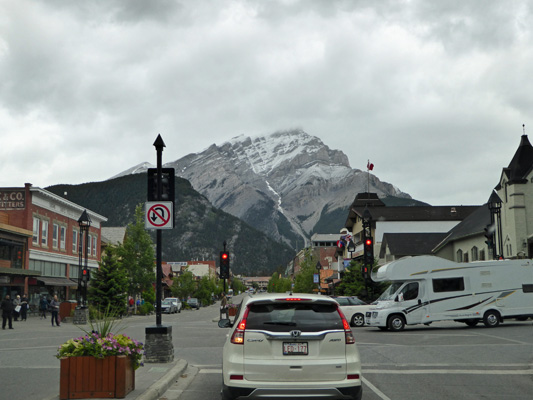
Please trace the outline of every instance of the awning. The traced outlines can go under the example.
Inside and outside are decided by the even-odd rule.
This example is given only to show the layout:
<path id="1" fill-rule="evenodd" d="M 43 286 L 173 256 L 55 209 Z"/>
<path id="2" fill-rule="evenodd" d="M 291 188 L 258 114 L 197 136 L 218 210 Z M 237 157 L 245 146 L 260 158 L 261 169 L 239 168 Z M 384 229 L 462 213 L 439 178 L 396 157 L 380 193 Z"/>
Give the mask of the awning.
<path id="1" fill-rule="evenodd" d="M 43 283 L 48 286 L 61 286 L 74 287 L 78 286 L 77 282 L 74 282 L 74 281 L 67 278 L 61 277 L 38 277 L 37 280 Z"/>
<path id="2" fill-rule="evenodd" d="M 42 272 L 34 270 L 29 270 L 18 268 L 12 268 L 0 267 L 0 275 L 11 275 L 34 276 L 40 276 Z"/>

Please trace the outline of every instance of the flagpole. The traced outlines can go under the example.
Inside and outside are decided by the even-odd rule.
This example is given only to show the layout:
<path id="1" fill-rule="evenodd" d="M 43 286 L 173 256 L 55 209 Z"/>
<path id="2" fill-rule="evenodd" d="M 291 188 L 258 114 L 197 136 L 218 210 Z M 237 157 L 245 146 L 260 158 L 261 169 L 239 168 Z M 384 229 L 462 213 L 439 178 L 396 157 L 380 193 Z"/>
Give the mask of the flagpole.
<path id="1" fill-rule="evenodd" d="M 367 193 L 369 193 L 369 164 L 370 166 L 369 160 L 367 160 Z"/>

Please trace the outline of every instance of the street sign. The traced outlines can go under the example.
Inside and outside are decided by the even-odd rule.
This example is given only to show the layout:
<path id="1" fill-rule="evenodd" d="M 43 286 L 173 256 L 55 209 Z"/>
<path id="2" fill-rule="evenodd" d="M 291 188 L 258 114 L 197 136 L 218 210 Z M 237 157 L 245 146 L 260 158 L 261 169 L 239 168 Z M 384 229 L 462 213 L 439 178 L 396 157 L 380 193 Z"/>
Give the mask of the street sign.
<path id="1" fill-rule="evenodd" d="M 162 202 L 164 201 L 159 201 L 157 202 L 147 202 L 145 209 L 145 229 L 173 229 L 173 201 Z"/>

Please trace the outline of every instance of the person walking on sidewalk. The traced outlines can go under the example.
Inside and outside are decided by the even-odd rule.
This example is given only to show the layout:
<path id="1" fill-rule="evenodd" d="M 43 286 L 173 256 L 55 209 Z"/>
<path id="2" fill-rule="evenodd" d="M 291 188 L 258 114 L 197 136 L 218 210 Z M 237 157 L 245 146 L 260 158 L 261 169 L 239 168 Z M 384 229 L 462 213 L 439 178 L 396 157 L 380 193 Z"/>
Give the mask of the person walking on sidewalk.
<path id="1" fill-rule="evenodd" d="M 40 315 L 41 319 L 46 319 L 46 311 L 48 310 L 49 304 L 46 298 L 46 296 L 42 296 L 39 305 Z"/>
<path id="2" fill-rule="evenodd" d="M 7 320 L 9 323 L 9 329 L 13 329 L 12 323 L 12 319 L 13 311 L 14 307 L 9 295 L 5 295 L 5 299 L 2 300 L 0 307 L 2 311 L 2 329 L 5 329 Z"/>
<path id="3" fill-rule="evenodd" d="M 51 315 L 51 322 L 53 327 L 54 325 L 54 320 L 58 327 L 60 326 L 59 319 L 59 307 L 60 303 L 57 295 L 55 295 L 50 303 Z"/>
<path id="4" fill-rule="evenodd" d="M 14 309 L 13 311 L 14 321 L 18 321 L 18 318 L 20 314 L 21 304 L 20 294 L 19 296 L 18 294 L 14 300 L 12 301 Z"/>
<path id="5" fill-rule="evenodd" d="M 222 319 L 222 314 L 225 314 L 226 318 L 228 318 L 228 301 L 225 292 L 222 292 L 222 296 L 220 308 L 220 319 Z"/>
<path id="6" fill-rule="evenodd" d="M 24 294 L 21 300 L 21 308 L 20 313 L 21 321 L 26 321 L 27 319 L 27 311 L 29 306 L 28 303 L 28 299 L 26 294 Z"/>

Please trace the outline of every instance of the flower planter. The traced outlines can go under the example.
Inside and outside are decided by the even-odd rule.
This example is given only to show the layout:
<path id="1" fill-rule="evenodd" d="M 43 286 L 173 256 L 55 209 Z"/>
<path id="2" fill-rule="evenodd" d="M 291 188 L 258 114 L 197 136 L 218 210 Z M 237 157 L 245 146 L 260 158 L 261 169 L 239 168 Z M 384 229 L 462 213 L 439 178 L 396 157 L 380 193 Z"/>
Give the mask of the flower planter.
<path id="1" fill-rule="evenodd" d="M 228 310 L 228 316 L 235 316 L 237 311 L 237 308 L 235 307 L 229 307 Z"/>
<path id="2" fill-rule="evenodd" d="M 66 357 L 60 359 L 60 399 L 111 398 L 123 398 L 130 392 L 135 389 L 135 371 L 130 357 L 126 356 L 110 356 L 100 359 L 90 356 L 79 356 L 75 357 Z"/>

